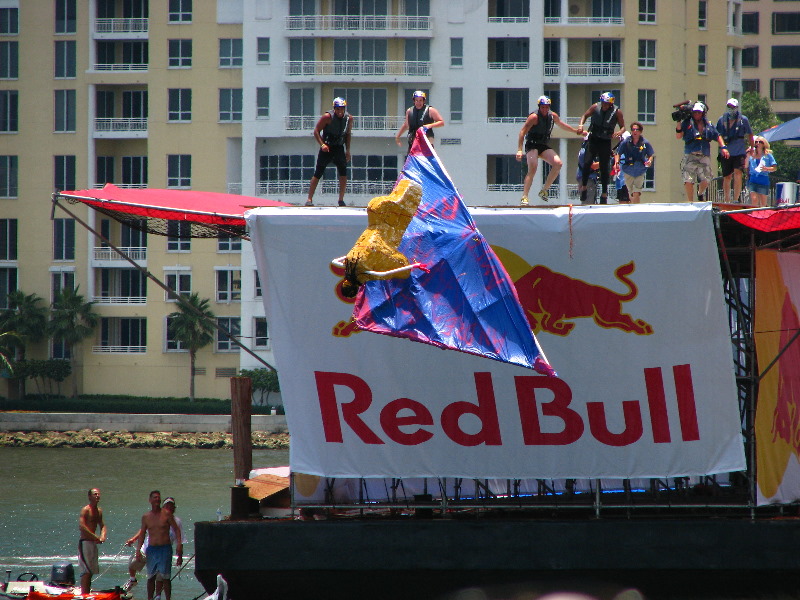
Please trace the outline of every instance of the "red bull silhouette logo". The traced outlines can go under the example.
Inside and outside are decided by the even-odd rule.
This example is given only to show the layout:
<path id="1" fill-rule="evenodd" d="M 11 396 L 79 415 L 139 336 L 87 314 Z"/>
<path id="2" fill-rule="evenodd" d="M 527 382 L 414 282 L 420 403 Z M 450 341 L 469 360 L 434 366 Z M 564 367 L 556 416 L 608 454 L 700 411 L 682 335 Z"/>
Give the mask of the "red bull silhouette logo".
<path id="1" fill-rule="evenodd" d="M 616 278 L 627 287 L 627 292 L 622 293 L 556 272 L 543 265 L 530 266 L 518 256 L 502 248 L 494 248 L 514 281 L 520 301 L 534 333 L 546 332 L 565 337 L 576 327 L 573 320 L 581 318 L 592 318 L 596 325 L 609 329 L 617 329 L 639 335 L 649 335 L 653 333 L 652 325 L 641 319 L 636 319 L 623 311 L 623 303 L 633 300 L 638 294 L 638 288 L 630 276 L 636 268 L 633 261 L 618 267 L 615 271 Z"/>

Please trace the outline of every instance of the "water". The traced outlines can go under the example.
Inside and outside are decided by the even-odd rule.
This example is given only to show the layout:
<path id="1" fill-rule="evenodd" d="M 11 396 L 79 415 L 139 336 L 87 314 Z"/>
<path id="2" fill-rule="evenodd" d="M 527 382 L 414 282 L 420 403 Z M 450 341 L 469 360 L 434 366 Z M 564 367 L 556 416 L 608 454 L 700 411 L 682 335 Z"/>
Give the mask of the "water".
<path id="1" fill-rule="evenodd" d="M 184 547 L 184 558 L 194 555 L 194 522 L 215 520 L 218 507 L 225 516 L 230 513 L 230 486 L 234 484 L 232 450 L 157 449 L 33 448 L 0 448 L 0 577 L 5 578 L 5 570 L 12 570 L 12 580 L 22 571 L 36 572 L 40 579 L 49 580 L 51 564 L 67 561 L 74 565 L 77 580 L 79 573 L 77 559 L 78 513 L 87 502 L 87 490 L 96 487 L 101 491 L 101 506 L 108 532 L 107 540 L 100 548 L 100 576 L 93 577 L 93 589 L 108 589 L 127 580 L 127 562 L 133 550 L 123 545 L 138 530 L 142 516 L 149 508 L 148 497 L 151 490 L 160 489 L 163 498 L 174 496 L 177 504 L 176 515 L 181 518 L 189 541 Z M 173 581 L 172 599 L 191 600 L 204 593 L 194 576 L 194 560 Z M 288 450 L 253 450 L 254 467 L 269 467 L 289 464 Z M 139 585 L 133 590 L 136 598 L 146 598 L 144 575 L 139 574 Z M 172 575 L 178 572 L 173 562 Z"/>

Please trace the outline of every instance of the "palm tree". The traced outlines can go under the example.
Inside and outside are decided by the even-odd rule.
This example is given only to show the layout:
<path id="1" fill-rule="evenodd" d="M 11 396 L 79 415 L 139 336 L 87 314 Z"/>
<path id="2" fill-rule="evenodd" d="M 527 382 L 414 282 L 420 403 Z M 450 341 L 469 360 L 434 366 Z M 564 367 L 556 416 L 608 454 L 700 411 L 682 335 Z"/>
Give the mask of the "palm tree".
<path id="1" fill-rule="evenodd" d="M 7 295 L 7 307 L 0 315 L 0 332 L 14 332 L 14 336 L 9 336 L 7 347 L 14 350 L 14 361 L 18 362 L 26 358 L 27 343 L 41 341 L 46 336 L 47 314 L 47 307 L 41 306 L 42 298 L 35 294 L 25 295 L 21 290 L 15 290 Z M 25 397 L 25 379 L 18 379 L 18 391 L 20 399 Z"/>
<path id="2" fill-rule="evenodd" d="M 216 329 L 216 317 L 209 307 L 210 303 L 208 299 L 199 299 L 198 293 L 193 293 L 188 296 L 181 295 L 178 299 L 178 310 L 168 315 L 168 327 L 170 335 L 189 351 L 190 361 L 190 386 L 189 401 L 195 401 L 195 365 L 197 351 L 213 342 Z"/>
<path id="3" fill-rule="evenodd" d="M 100 317 L 92 309 L 93 303 L 85 301 L 84 297 L 78 293 L 78 288 L 63 288 L 52 302 L 50 321 L 48 325 L 49 332 L 53 339 L 62 341 L 65 345 L 66 350 L 72 369 L 72 397 L 77 397 L 77 379 L 75 366 L 76 354 L 75 347 L 84 339 L 92 335 Z"/>

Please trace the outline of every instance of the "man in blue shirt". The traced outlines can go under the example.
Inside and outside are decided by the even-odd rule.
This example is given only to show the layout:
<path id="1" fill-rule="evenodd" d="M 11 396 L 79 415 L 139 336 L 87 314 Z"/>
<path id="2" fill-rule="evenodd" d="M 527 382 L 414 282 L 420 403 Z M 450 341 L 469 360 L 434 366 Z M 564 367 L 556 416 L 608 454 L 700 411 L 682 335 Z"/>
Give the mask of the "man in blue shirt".
<path id="1" fill-rule="evenodd" d="M 710 157 L 710 141 L 714 140 L 718 142 L 723 158 L 729 158 L 728 151 L 722 138 L 714 126 L 706 119 L 706 107 L 702 102 L 696 102 L 692 108 L 692 115 L 680 123 L 676 129 L 676 139 L 684 139 L 684 154 L 681 164 L 681 170 L 687 202 L 692 202 L 694 198 L 694 184 L 697 183 L 697 201 L 705 201 L 705 192 L 712 177 Z"/>
<path id="2" fill-rule="evenodd" d="M 729 157 L 725 159 L 721 154 L 718 158 L 722 170 L 724 195 L 723 202 L 730 201 L 731 180 L 733 180 L 734 195 L 731 201 L 739 203 L 743 184 L 743 173 L 746 168 L 746 154 L 747 148 L 753 146 L 753 134 L 750 123 L 747 117 L 741 114 L 739 107 L 739 101 L 735 98 L 730 98 L 727 103 L 727 109 L 725 114 L 721 116 L 717 123 L 716 128 L 727 146 Z"/>
<path id="3" fill-rule="evenodd" d="M 641 192 L 643 188 L 646 171 L 652 164 L 655 154 L 652 145 L 642 136 L 643 126 L 639 121 L 631 123 L 631 135 L 625 138 L 617 147 L 614 154 L 615 168 L 621 168 L 625 183 L 630 195 L 630 202 L 639 203 Z"/>

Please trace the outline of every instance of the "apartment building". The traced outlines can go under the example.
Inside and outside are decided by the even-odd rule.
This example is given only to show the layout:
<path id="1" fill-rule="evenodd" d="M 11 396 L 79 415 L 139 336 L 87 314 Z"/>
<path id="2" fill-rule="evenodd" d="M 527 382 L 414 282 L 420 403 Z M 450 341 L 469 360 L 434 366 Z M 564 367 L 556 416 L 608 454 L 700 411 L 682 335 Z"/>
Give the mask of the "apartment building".
<path id="1" fill-rule="evenodd" d="M 603 90 L 614 92 L 628 122 L 640 120 L 658 155 L 642 201 L 682 201 L 679 163 L 683 145 L 675 140 L 671 105 L 687 97 L 706 100 L 715 119 L 728 97 L 741 93 L 742 0 L 35 0 L 0 0 L 0 308 L 8 291 L 18 289 L 49 299 L 64 286 L 77 286 L 102 317 L 95 336 L 79 348 L 77 376 L 81 392 L 185 396 L 188 392 L 188 354 L 168 333 L 167 318 L 176 304 L 106 246 L 101 236 L 126 249 L 136 262 L 180 292 L 195 292 L 208 299 L 221 324 L 271 362 L 268 333 L 253 258 L 246 241 L 189 239 L 180 223 L 172 224 L 167 236 L 147 235 L 80 207 L 70 207 L 100 235 L 88 232 L 61 211 L 50 221 L 51 192 L 105 185 L 225 191 L 303 204 L 318 150 L 310 135 L 315 123 L 336 96 L 344 96 L 355 119 L 347 203 L 359 207 L 391 188 L 408 148 L 393 141 L 414 90 L 423 89 L 447 123 L 436 131 L 436 149 L 469 205 L 518 205 L 524 172 L 514 157 L 519 130 L 541 94 L 548 94 L 561 117 L 573 126 Z M 198 354 L 198 396 L 229 397 L 228 376 L 260 364 L 221 336 Z M 578 137 L 556 128 L 555 147 L 566 163 L 549 199 L 553 205 L 574 201 Z M 336 178 L 331 167 L 317 191 L 316 204 L 336 203 Z M 65 349 L 43 343 L 32 355 L 62 357 Z M 546 171 L 541 167 L 530 198 L 538 191 Z"/>

